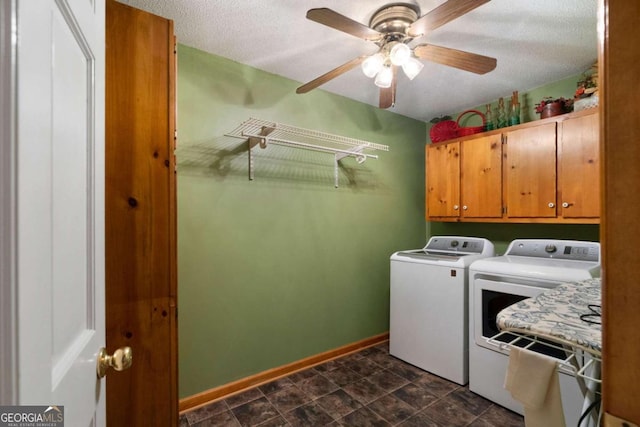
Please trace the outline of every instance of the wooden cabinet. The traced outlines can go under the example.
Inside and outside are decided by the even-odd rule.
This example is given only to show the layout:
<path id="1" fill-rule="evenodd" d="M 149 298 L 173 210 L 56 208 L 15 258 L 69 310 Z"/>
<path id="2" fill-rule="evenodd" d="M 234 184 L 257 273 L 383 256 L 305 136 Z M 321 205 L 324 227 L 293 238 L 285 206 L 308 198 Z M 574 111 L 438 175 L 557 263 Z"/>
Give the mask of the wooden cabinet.
<path id="1" fill-rule="evenodd" d="M 459 217 L 460 191 L 460 142 L 454 142 L 449 144 L 437 145 L 429 145 L 426 154 L 426 166 L 427 212 L 429 216 L 438 217 Z"/>
<path id="2" fill-rule="evenodd" d="M 599 223 L 599 139 L 597 110 L 574 113 L 436 144 L 426 145 L 426 205 L 427 219 L 435 221 L 515 222 L 559 223 Z"/>
<path id="3" fill-rule="evenodd" d="M 461 218 L 500 218 L 502 214 L 502 150 L 501 135 L 495 134 L 470 141 L 460 142 L 462 147 L 460 180 L 461 184 Z"/>
<path id="4" fill-rule="evenodd" d="M 556 123 L 549 123 L 542 125 L 505 132 L 504 137 L 505 200 L 506 208 L 506 216 L 510 218 L 530 218 L 556 217 Z"/>
<path id="5" fill-rule="evenodd" d="M 434 144 L 427 146 L 426 152 L 427 212 L 430 217 L 470 218 L 500 218 L 502 214 L 501 143 L 501 135 L 492 135 L 469 141 L 455 142 L 444 144 Z"/>
<path id="6" fill-rule="evenodd" d="M 106 153 L 105 164 L 106 186 L 105 190 L 106 312 L 106 343 L 109 354 L 122 346 L 131 346 L 133 353 L 133 365 L 127 371 L 110 373 L 106 378 L 107 424 L 114 426 L 178 426 L 177 343 L 176 207 L 175 146 L 175 40 L 172 21 L 136 9 L 113 0 L 106 3 L 106 82 L 105 129 Z"/>
<path id="7" fill-rule="evenodd" d="M 558 152 L 559 190 L 558 205 L 562 218 L 596 218 L 600 217 L 599 140 L 599 127 L 598 114 L 590 115 L 572 118 L 559 123 L 559 143 Z"/>

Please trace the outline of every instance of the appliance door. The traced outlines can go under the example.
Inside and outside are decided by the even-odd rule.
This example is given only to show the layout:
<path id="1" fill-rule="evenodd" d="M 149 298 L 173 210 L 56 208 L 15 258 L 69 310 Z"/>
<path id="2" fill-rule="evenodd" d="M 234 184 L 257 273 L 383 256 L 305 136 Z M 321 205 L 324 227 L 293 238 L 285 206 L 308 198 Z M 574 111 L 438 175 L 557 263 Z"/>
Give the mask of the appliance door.
<path id="1" fill-rule="evenodd" d="M 536 286 L 532 284 L 514 283 L 507 279 L 493 278 L 476 278 L 473 282 L 472 302 L 473 308 L 473 335 L 476 344 L 494 351 L 499 351 L 498 348 L 487 343 L 486 339 L 493 337 L 500 332 L 496 325 L 497 314 L 503 309 L 524 299 L 536 296 L 545 290 L 556 286 L 561 283 L 546 283 Z M 500 339 L 506 341 L 510 341 L 516 337 L 505 333 Z M 542 350 L 538 348 L 533 349 L 554 356 L 547 350 Z"/>

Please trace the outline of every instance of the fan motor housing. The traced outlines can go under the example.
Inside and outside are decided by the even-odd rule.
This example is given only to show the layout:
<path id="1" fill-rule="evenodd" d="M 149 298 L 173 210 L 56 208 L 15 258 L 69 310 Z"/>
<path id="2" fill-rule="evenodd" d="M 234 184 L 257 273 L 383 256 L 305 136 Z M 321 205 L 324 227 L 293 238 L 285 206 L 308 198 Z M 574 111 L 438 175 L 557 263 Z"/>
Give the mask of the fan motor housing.
<path id="1" fill-rule="evenodd" d="M 408 3 L 396 3 L 385 6 L 374 13 L 370 21 L 369 27 L 385 35 L 385 41 L 407 41 L 408 35 L 407 30 L 412 23 L 416 21 L 419 16 L 420 10 L 417 5 Z"/>

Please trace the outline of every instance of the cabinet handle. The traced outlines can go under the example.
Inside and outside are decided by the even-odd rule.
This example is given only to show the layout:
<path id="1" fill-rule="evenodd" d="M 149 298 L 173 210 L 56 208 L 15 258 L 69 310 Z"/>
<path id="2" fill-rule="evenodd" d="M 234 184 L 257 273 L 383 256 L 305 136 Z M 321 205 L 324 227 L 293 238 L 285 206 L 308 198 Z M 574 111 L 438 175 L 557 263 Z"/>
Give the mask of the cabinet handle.
<path id="1" fill-rule="evenodd" d="M 465 204 L 463 207 L 463 210 L 467 210 L 468 208 Z"/>
<path id="2" fill-rule="evenodd" d="M 572 203 L 564 202 L 562 205 L 563 208 L 567 208 L 573 205 Z"/>
<path id="3" fill-rule="evenodd" d="M 550 208 L 554 208 L 555 206 L 555 204 L 551 202 L 548 204 L 549 209 Z"/>
<path id="4" fill-rule="evenodd" d="M 458 205 L 454 205 L 453 208 L 454 210 L 458 210 L 459 208 L 459 206 Z"/>

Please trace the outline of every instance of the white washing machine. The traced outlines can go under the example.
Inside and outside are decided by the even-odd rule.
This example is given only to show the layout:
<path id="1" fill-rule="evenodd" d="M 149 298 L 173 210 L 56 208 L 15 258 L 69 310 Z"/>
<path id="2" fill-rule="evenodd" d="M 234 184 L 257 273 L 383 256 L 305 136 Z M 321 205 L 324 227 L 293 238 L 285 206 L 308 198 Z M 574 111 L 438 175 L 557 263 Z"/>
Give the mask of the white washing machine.
<path id="1" fill-rule="evenodd" d="M 508 362 L 508 353 L 488 343 L 486 339 L 495 336 L 499 332 L 496 326 L 496 316 L 503 309 L 521 300 L 535 296 L 547 289 L 553 288 L 564 282 L 579 281 L 600 276 L 600 244 L 595 242 L 531 239 L 519 239 L 511 242 L 504 256 L 489 258 L 477 261 L 470 267 L 470 316 L 469 383 L 470 390 L 498 404 L 521 414 L 524 412 L 521 404 L 512 398 L 509 392 L 503 388 Z M 583 397 L 577 382 L 573 376 L 560 372 L 560 383 L 565 419 L 568 426 L 576 426 L 582 411 Z M 542 347 L 530 349 L 546 352 Z M 564 358 L 564 355 L 549 355 Z"/>
<path id="2" fill-rule="evenodd" d="M 423 249 L 396 252 L 390 258 L 390 354 L 422 369 L 462 385 L 468 383 L 468 267 L 473 261 L 494 255 L 494 245 L 484 238 L 440 236 L 431 238 Z"/>

